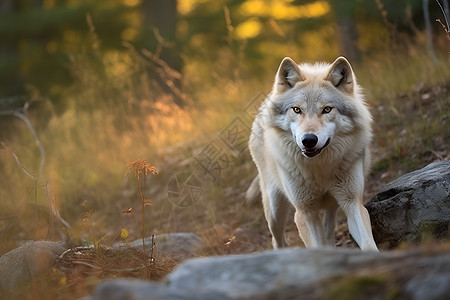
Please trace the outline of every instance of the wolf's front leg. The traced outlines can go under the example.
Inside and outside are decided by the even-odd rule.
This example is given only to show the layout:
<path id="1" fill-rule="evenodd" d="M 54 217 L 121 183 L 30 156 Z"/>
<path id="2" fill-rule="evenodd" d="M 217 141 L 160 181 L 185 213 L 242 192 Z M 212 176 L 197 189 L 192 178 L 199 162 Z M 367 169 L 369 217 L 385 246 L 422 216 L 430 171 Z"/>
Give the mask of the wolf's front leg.
<path id="1" fill-rule="evenodd" d="M 372 232 L 370 218 L 367 209 L 363 206 L 362 201 L 362 195 L 359 199 L 355 199 L 355 201 L 348 202 L 341 206 L 346 214 L 347 215 L 348 225 L 350 233 L 357 243 L 362 250 L 370 250 L 379 251 L 374 240 Z"/>
<path id="2" fill-rule="evenodd" d="M 311 210 L 307 210 L 297 207 L 295 214 L 295 222 L 297 226 L 300 236 L 304 243 L 306 247 L 311 248 L 323 247 L 328 245 L 325 235 L 321 219 L 318 211 Z"/>
<path id="3" fill-rule="evenodd" d="M 363 205 L 364 178 L 363 165 L 363 159 L 355 163 L 355 164 L 348 177 L 344 177 L 339 180 L 334 187 L 331 192 L 337 201 L 339 206 L 343 209 L 347 217 L 348 225 L 350 233 L 361 249 L 362 250 L 370 250 L 379 251 L 373 238 L 370 219 L 367 209 Z"/>

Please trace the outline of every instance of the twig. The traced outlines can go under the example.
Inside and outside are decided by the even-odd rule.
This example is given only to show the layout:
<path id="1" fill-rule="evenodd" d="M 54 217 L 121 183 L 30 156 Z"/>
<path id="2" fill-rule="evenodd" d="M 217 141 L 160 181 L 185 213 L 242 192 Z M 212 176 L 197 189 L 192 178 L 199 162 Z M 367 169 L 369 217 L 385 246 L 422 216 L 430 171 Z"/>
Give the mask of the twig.
<path id="1" fill-rule="evenodd" d="M 42 176 L 44 171 L 46 158 L 44 149 L 40 141 L 39 137 L 30 120 L 27 115 L 27 112 L 30 106 L 30 102 L 27 100 L 21 108 L 0 111 L 0 116 L 9 115 L 14 116 L 22 120 L 27 126 L 31 133 L 33 137 L 40 154 L 40 162 L 38 172 L 38 177 L 37 177 L 25 168 L 19 158 L 14 151 L 11 151 L 11 154 L 17 164 L 27 176 L 31 178 L 34 182 L 35 194 L 35 202 L 37 202 L 37 193 L 38 181 Z M 57 209 L 54 205 L 49 188 L 47 183 L 45 190 L 46 195 L 49 202 L 49 227 L 47 233 L 47 240 L 49 237 L 50 233 L 53 222 L 53 217 L 55 217 L 60 221 L 62 225 L 69 229 L 70 227 L 69 223 L 62 218 Z M 1 99 L 6 103 L 13 103 L 21 100 L 20 96 L 15 98 L 5 99 Z"/>
<path id="2" fill-rule="evenodd" d="M 449 45 L 450 43 L 450 32 L 448 30 L 439 18 L 435 20 L 440 23 L 443 28 L 444 32 L 445 31 Z M 450 54 L 450 49 L 448 52 L 449 56 Z"/>
<path id="3" fill-rule="evenodd" d="M 80 246 L 82 247 L 77 247 L 68 249 L 63 252 L 59 257 L 59 259 L 63 259 L 66 254 L 72 252 L 78 252 L 86 250 L 89 250 L 95 248 L 92 246 Z"/>
<path id="4" fill-rule="evenodd" d="M 138 192 L 141 203 L 141 226 L 142 244 L 144 253 L 146 252 L 145 239 L 145 200 L 144 196 L 145 190 L 145 176 L 143 180 L 144 184 L 144 193 L 142 190 L 140 179 L 140 173 L 136 169 L 135 176 L 137 183 Z"/>
<path id="5" fill-rule="evenodd" d="M 230 37 L 234 30 L 234 29 L 231 18 L 229 8 L 225 5 L 224 4 L 223 11 L 224 9 L 224 13 L 226 25 L 226 27 L 229 35 Z"/>
<path id="6" fill-rule="evenodd" d="M 54 197 L 52 197 L 50 191 L 49 187 L 47 182 L 45 189 L 45 193 L 49 203 L 49 226 L 47 231 L 47 235 L 46 239 L 48 240 L 50 236 L 51 228 L 53 224 L 53 217 L 56 217 L 57 219 L 65 228 L 70 229 L 70 227 L 69 223 L 62 218 L 54 204 Z M 65 237 L 64 232 L 64 231 L 59 228 L 58 232 L 59 232 L 61 237 L 63 238 Z"/>
<path id="7" fill-rule="evenodd" d="M 70 258 L 65 258 L 65 256 L 69 253 L 74 253 L 84 251 L 88 251 L 93 249 L 94 247 L 90 246 L 86 247 L 87 246 L 80 246 L 82 247 L 78 247 L 70 249 L 65 250 L 59 257 L 59 260 L 67 260 L 67 262 L 69 262 L 74 265 L 81 265 L 89 267 L 95 269 L 109 272 L 128 273 L 129 273 L 142 270 L 148 268 L 149 264 L 143 264 L 142 266 L 133 268 L 124 268 L 120 269 L 114 268 L 108 268 L 99 266 L 92 263 L 88 262 L 90 260 L 74 259 Z"/>
<path id="8" fill-rule="evenodd" d="M 26 102 L 22 108 L 23 112 L 16 110 L 8 110 L 0 111 L 0 116 L 5 115 L 11 115 L 16 117 L 22 120 L 26 124 L 30 131 L 34 139 L 36 145 L 39 151 L 41 160 L 40 161 L 38 172 L 40 178 L 43 173 L 45 164 L 45 153 L 44 149 L 36 132 L 31 122 L 27 116 L 26 113 L 29 107 L 29 102 Z M 32 176 L 30 172 L 26 171 L 26 170 L 20 162 L 19 165 L 29 177 L 31 175 L 34 180 L 36 180 L 36 177 Z M 17 156 L 15 155 L 16 162 L 18 162 Z"/>
<path id="9" fill-rule="evenodd" d="M 448 38 L 450 34 L 445 25 L 446 24 L 443 24 L 441 20 L 439 18 L 435 20 L 437 21 L 436 22 L 440 23 L 443 28 L 443 29 L 446 33 Z"/>
<path id="10" fill-rule="evenodd" d="M 13 115 L 21 119 L 25 122 L 32 134 L 39 151 L 41 159 L 39 167 L 39 175 L 42 175 L 44 170 L 45 162 L 45 152 L 38 136 L 31 122 L 27 116 L 23 113 L 21 113 L 17 111 L 15 111 Z M 25 109 L 24 107 L 24 112 L 28 109 L 29 106 L 27 102 Z"/>
<path id="11" fill-rule="evenodd" d="M 446 27 L 439 18 L 435 20 L 437 21 L 436 22 L 440 23 L 443 28 L 444 32 L 445 31 L 448 42 L 450 45 L 450 37 L 449 26 L 450 28 L 448 17 L 447 19 L 448 9 L 448 4 L 447 2 L 446 9 L 443 8 L 441 4 L 438 0 L 436 0 L 443 14 L 446 23 Z M 448 51 L 449 56 L 450 55 L 450 51 Z"/>
<path id="12" fill-rule="evenodd" d="M 154 234 L 152 234 L 152 239 L 151 252 L 150 261 L 153 262 L 154 262 L 154 244 L 155 246 L 154 241 Z"/>
<path id="13" fill-rule="evenodd" d="M 440 8 L 442 12 L 447 26 L 445 30 L 447 33 L 448 35 L 448 28 L 450 27 L 448 18 L 447 17 L 447 13 L 442 6 L 440 2 L 441 1 L 436 0 L 436 1 Z M 440 21 L 437 22 L 440 22 L 443 27 L 445 28 L 445 27 L 440 20 L 441 19 L 436 19 Z"/>
<path id="14" fill-rule="evenodd" d="M 94 265 L 86 262 L 80 261 L 71 261 L 71 264 L 76 265 L 81 265 L 89 267 L 95 269 L 109 272 L 124 273 L 130 273 L 142 270 L 148 267 L 149 266 L 144 266 L 133 268 L 116 269 L 112 268 L 106 268 Z"/>
<path id="15" fill-rule="evenodd" d="M 434 150 L 430 148 L 428 148 L 429 151 L 436 156 L 439 160 L 443 161 L 444 159 L 444 157 L 440 154 Z"/>
<path id="16" fill-rule="evenodd" d="M 23 171 L 26 175 L 32 179 L 32 180 L 37 181 L 37 178 L 25 168 L 21 162 L 16 154 L 12 151 L 11 150 L 11 154 L 15 160 L 17 164 Z"/>

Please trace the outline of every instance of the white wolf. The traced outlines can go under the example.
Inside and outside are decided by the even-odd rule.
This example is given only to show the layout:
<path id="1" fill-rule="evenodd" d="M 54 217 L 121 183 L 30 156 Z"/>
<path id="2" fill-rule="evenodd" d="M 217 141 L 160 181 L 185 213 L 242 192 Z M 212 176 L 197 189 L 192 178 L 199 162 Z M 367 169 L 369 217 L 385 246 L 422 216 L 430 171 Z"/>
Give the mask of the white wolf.
<path id="1" fill-rule="evenodd" d="M 370 155 L 369 146 L 372 134 L 371 127 L 372 119 L 349 62 L 343 57 L 339 57 L 331 64 L 296 64 L 291 58 L 285 58 L 278 69 L 272 91 L 262 104 L 254 121 L 249 142 L 250 151 L 259 173 L 247 192 L 247 199 L 256 198 L 261 190 L 265 215 L 272 237 L 273 248 L 287 247 L 284 233 L 287 217 L 291 208 L 295 209 L 295 221 L 301 238 L 307 247 L 334 246 L 335 217 L 338 206 L 346 213 L 350 233 L 362 250 L 378 250 L 373 238 L 369 215 L 362 202 L 365 176 L 370 164 Z"/>

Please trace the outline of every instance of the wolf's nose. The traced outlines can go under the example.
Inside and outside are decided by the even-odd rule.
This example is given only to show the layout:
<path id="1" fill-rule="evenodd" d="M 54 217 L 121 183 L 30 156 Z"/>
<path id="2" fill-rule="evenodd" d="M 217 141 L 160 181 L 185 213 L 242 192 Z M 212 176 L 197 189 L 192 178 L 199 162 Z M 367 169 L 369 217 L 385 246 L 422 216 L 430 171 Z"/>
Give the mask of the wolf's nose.
<path id="1" fill-rule="evenodd" d="M 316 145 L 318 141 L 318 137 L 314 134 L 305 134 L 302 138 L 302 144 L 307 148 L 312 148 Z"/>

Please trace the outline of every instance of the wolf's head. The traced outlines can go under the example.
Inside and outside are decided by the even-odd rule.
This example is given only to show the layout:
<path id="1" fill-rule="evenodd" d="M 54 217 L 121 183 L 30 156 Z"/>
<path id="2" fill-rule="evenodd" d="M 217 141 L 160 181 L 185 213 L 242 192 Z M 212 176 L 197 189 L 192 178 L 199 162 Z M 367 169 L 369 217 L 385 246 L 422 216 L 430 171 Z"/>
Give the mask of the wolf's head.
<path id="1" fill-rule="evenodd" d="M 333 143 L 337 144 L 345 142 L 345 136 L 349 135 L 360 127 L 364 116 L 370 120 L 370 116 L 365 106 L 351 66 L 344 57 L 339 57 L 331 64 L 318 64 L 312 65 L 306 64 L 298 65 L 290 58 L 284 58 L 278 70 L 271 95 L 272 118 L 274 126 L 278 127 L 287 132 L 291 132 L 293 139 L 301 150 L 303 155 L 310 158 L 319 154 L 329 145 Z"/>

